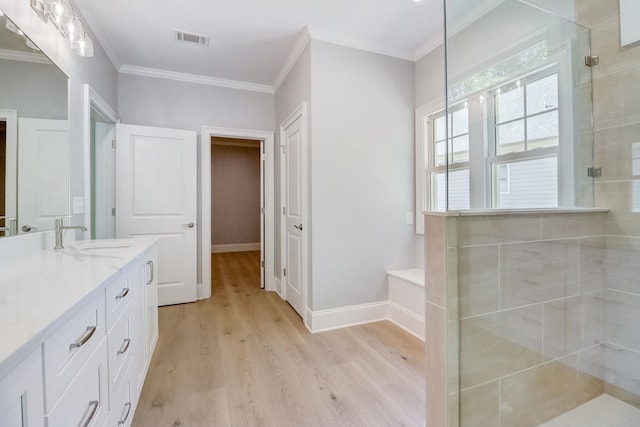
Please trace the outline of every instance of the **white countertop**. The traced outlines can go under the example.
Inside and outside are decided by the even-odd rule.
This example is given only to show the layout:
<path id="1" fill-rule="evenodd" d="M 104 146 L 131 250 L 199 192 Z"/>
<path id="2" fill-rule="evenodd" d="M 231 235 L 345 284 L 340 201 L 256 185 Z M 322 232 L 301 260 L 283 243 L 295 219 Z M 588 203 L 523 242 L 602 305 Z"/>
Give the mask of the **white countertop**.
<path id="1" fill-rule="evenodd" d="M 128 240 L 105 240 L 105 245 L 130 242 L 129 247 L 114 247 L 103 250 L 76 250 L 89 243 L 81 240 L 61 251 L 43 250 L 21 257 L 7 265 L 0 265 L 0 379 L 4 376 L 41 343 L 51 330 L 59 325 L 75 312 L 74 308 L 80 307 L 82 303 L 97 295 L 109 279 L 117 275 L 123 267 L 140 255 L 157 240 L 152 238 L 136 238 Z"/>

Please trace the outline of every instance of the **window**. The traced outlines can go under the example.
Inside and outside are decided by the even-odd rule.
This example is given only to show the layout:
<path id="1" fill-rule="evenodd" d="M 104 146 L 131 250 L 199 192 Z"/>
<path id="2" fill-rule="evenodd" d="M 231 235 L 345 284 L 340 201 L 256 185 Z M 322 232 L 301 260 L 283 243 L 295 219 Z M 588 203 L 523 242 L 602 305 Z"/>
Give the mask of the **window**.
<path id="1" fill-rule="evenodd" d="M 559 110 L 558 75 L 555 66 L 532 74 L 500 87 L 489 93 L 488 119 L 490 123 L 489 138 L 492 143 L 489 152 L 489 162 L 493 177 L 491 190 L 493 207 L 502 209 L 521 208 L 549 208 L 558 206 L 558 176 L 557 171 L 559 136 Z M 509 191 L 503 191 L 507 186 Z"/>
<path id="2" fill-rule="evenodd" d="M 426 175 L 429 182 L 428 189 L 424 198 L 430 202 L 425 208 L 440 211 L 446 210 L 446 158 L 448 154 L 449 186 L 449 210 L 468 210 L 470 206 L 469 171 L 469 110 L 466 102 L 451 108 L 446 120 L 444 110 L 425 117 L 423 141 L 427 148 L 425 152 Z M 448 126 L 448 133 L 445 127 Z"/>
<path id="3" fill-rule="evenodd" d="M 573 159 L 573 137 L 570 132 L 572 116 L 572 98 L 561 96 L 562 81 L 559 63 L 548 64 L 501 84 L 476 93 L 450 107 L 446 117 L 442 105 L 425 106 L 416 111 L 417 135 L 418 141 L 416 170 L 421 172 L 416 178 L 419 210 L 441 211 L 496 208 L 500 209 L 549 208 L 570 204 L 573 196 Z M 567 162 L 565 169 L 571 176 L 560 176 L 558 162 Z M 422 225 L 418 223 L 417 230 L 420 234 Z M 561 146 L 561 137 L 568 142 Z M 446 175 L 448 169 L 448 199 Z"/>

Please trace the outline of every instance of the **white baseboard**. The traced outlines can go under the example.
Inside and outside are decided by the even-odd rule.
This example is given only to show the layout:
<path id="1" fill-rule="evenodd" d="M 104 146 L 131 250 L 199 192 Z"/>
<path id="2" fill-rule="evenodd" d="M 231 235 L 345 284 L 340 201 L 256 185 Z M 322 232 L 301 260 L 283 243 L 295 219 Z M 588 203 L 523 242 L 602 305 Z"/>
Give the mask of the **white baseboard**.
<path id="1" fill-rule="evenodd" d="M 334 309 L 314 311 L 307 317 L 308 325 L 312 333 L 327 331 L 352 326 L 384 320 L 387 318 L 387 301 L 382 302 L 343 307 Z"/>
<path id="2" fill-rule="evenodd" d="M 234 244 L 215 245 L 211 245 L 211 253 L 239 252 L 256 251 L 260 251 L 260 242 L 256 243 Z"/>
<path id="3" fill-rule="evenodd" d="M 279 277 L 275 277 L 275 291 L 280 297 L 280 298 L 284 299 L 282 289 L 281 280 Z"/>
<path id="4" fill-rule="evenodd" d="M 388 301 L 388 319 L 395 324 L 410 333 L 423 341 L 425 340 L 425 319 L 391 301 Z"/>
<path id="5" fill-rule="evenodd" d="M 312 333 L 316 333 L 385 320 L 390 321 L 423 341 L 425 336 L 425 320 L 419 316 L 392 302 L 388 301 L 357 305 L 325 310 L 315 311 L 307 310 L 307 327 Z"/>

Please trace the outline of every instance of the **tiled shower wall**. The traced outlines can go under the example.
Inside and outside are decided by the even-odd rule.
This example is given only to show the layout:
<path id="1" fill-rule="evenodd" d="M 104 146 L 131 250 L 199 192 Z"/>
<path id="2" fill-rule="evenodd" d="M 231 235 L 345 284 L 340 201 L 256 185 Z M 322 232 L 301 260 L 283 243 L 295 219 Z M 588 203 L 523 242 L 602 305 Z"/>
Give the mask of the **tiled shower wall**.
<path id="1" fill-rule="evenodd" d="M 620 33 L 618 0 L 576 0 L 577 22 L 591 29 L 592 53 L 600 57 L 600 64 L 592 68 L 593 82 L 594 165 L 602 168 L 602 176 L 595 179 L 595 205 L 610 209 L 607 216 L 606 305 L 605 341 L 603 345 L 606 363 L 602 366 L 606 392 L 640 407 L 640 324 L 640 46 L 640 42 L 620 48 Z"/>
<path id="2" fill-rule="evenodd" d="M 605 286 L 607 262 L 606 212 L 575 213 L 450 215 L 426 215 L 426 233 L 427 309 L 431 316 L 427 315 L 427 426 L 535 426 L 595 397 L 604 392 L 605 348 L 601 345 L 605 332 Z"/>

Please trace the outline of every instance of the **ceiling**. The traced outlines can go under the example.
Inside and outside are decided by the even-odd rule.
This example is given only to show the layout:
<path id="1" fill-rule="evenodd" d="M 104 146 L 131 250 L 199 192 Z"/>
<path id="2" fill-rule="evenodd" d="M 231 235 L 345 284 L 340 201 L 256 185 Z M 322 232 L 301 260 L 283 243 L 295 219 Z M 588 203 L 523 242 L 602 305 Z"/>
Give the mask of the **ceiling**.
<path id="1" fill-rule="evenodd" d="M 442 0 L 325 0 L 109 0 L 84 0 L 75 2 L 115 66 L 121 71 L 162 74 L 180 73 L 225 81 L 243 82 L 268 87 L 277 86 L 296 47 L 308 37 L 405 59 L 413 60 L 440 40 L 443 26 Z M 175 30 L 211 37 L 209 47 L 204 47 L 175 41 Z"/>

